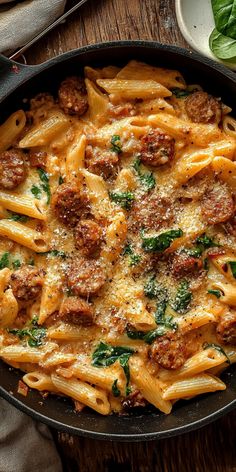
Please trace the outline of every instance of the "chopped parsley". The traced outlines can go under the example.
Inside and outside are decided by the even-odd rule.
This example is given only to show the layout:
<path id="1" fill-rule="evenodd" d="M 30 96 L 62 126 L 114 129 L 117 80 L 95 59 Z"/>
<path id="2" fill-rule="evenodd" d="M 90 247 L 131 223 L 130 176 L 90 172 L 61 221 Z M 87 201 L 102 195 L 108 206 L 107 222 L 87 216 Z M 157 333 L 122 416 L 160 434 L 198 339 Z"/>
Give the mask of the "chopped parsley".
<path id="1" fill-rule="evenodd" d="M 38 171 L 39 176 L 42 183 L 41 186 L 43 190 L 47 195 L 47 204 L 51 203 L 50 202 L 51 194 L 49 183 L 49 178 L 48 173 L 43 170 L 45 169 L 39 168 Z"/>
<path id="2" fill-rule="evenodd" d="M 122 147 L 120 137 L 119 135 L 113 135 L 111 139 L 111 151 L 116 153 L 119 154 L 122 152 Z"/>
<path id="3" fill-rule="evenodd" d="M 222 294 L 220 290 L 215 290 L 211 289 L 207 291 L 209 292 L 208 293 L 215 296 L 219 299 L 220 298 Z"/>
<path id="4" fill-rule="evenodd" d="M 233 277 L 236 279 L 236 261 L 229 261 L 228 263 L 230 267 Z"/>
<path id="5" fill-rule="evenodd" d="M 31 188 L 31 192 L 34 196 L 36 199 L 40 199 L 42 195 L 41 189 L 35 184 L 33 184 Z"/>
<path id="6" fill-rule="evenodd" d="M 147 252 L 162 252 L 169 248 L 172 242 L 183 235 L 183 231 L 180 229 L 176 229 L 178 230 L 170 230 L 166 232 L 162 233 L 157 236 L 147 237 L 144 235 L 144 231 L 141 231 L 142 243 L 142 248 Z"/>
<path id="7" fill-rule="evenodd" d="M 141 166 L 141 161 L 138 157 L 134 162 L 133 167 L 137 173 L 141 184 L 146 190 L 150 190 L 154 188 L 156 184 L 156 181 L 154 176 L 152 172 L 142 172 L 140 168 Z"/>
<path id="8" fill-rule="evenodd" d="M 127 210 L 129 210 L 131 207 L 132 203 L 134 199 L 134 194 L 131 192 L 110 192 L 109 195 L 111 200 L 117 204 L 118 204 L 123 208 Z"/>
<path id="9" fill-rule="evenodd" d="M 230 364 L 231 364 L 230 358 L 228 356 L 224 350 L 220 345 L 212 343 L 207 343 L 207 342 L 203 344 L 203 348 L 204 350 L 208 348 L 213 348 L 217 350 L 217 351 L 221 353 L 225 356 L 227 360 L 226 362 Z"/>
<path id="10" fill-rule="evenodd" d="M 101 341 L 93 353 L 92 358 L 92 365 L 98 367 L 104 367 L 109 366 L 113 364 L 118 360 L 123 369 L 126 377 L 126 395 L 130 394 L 129 384 L 130 378 L 130 374 L 128 362 L 130 357 L 135 351 L 131 348 L 119 346 L 112 346 L 105 343 Z"/>
<path id="11" fill-rule="evenodd" d="M 9 329 L 8 332 L 19 337 L 20 340 L 26 339 L 29 346 L 32 347 L 38 347 L 42 346 L 44 339 L 46 336 L 46 328 L 42 327 L 39 327 L 37 317 L 34 317 L 31 321 L 30 325 L 22 329 Z"/>
<path id="12" fill-rule="evenodd" d="M 176 312 L 181 313 L 186 313 L 188 310 L 189 305 L 192 299 L 192 293 L 189 289 L 189 282 L 185 280 L 183 280 L 180 284 L 177 290 L 176 296 L 173 304 L 173 308 Z"/>
<path id="13" fill-rule="evenodd" d="M 129 255 L 129 266 L 132 266 L 130 267 L 137 265 L 140 261 L 142 256 L 134 252 L 130 243 L 128 243 L 125 247 L 123 253 L 123 255 Z"/>
<path id="14" fill-rule="evenodd" d="M 193 92 L 191 92 L 186 89 L 185 90 L 178 88 L 173 88 L 171 89 L 170 89 L 172 93 L 173 94 L 177 97 L 175 98 L 184 98 L 190 95 Z"/>
<path id="15" fill-rule="evenodd" d="M 10 254 L 9 252 L 5 252 L 5 254 L 4 252 L 0 259 L 0 270 L 4 268 L 9 267 L 10 263 L 10 262 L 9 258 Z"/>
<path id="16" fill-rule="evenodd" d="M 118 381 L 118 379 L 115 379 L 112 385 L 112 392 L 114 397 L 119 397 L 121 392 L 120 391 L 117 385 Z"/>
<path id="17" fill-rule="evenodd" d="M 15 213 L 12 213 L 10 217 L 7 219 L 9 219 L 13 221 L 18 221 L 23 223 L 27 222 L 29 218 L 28 216 Z"/>

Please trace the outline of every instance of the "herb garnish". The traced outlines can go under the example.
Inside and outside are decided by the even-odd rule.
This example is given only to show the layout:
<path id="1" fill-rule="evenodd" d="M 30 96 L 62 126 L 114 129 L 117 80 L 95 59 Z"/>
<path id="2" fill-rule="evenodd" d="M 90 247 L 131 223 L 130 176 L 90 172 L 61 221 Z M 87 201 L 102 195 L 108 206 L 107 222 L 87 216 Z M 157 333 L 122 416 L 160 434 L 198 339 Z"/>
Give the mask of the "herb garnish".
<path id="1" fill-rule="evenodd" d="M 182 90 L 184 89 L 176 88 L 172 88 L 170 89 L 172 93 L 173 94 L 177 97 L 175 98 L 184 98 L 190 95 L 193 92 L 191 92 L 186 89 Z"/>
<path id="2" fill-rule="evenodd" d="M 141 166 L 141 161 L 138 157 L 134 162 L 133 167 L 137 173 L 140 181 L 143 186 L 144 187 L 148 190 L 150 190 L 154 188 L 156 184 L 156 181 L 154 176 L 152 172 L 142 172 L 140 168 Z"/>
<path id="3" fill-rule="evenodd" d="M 151 330 L 147 332 L 138 331 L 134 330 L 131 330 L 127 328 L 126 332 L 128 337 L 131 339 L 138 340 L 142 340 L 146 343 L 150 345 L 156 338 L 164 335 L 165 333 L 166 335 L 166 330 L 165 326 L 160 326 L 153 330 Z"/>
<path id="4" fill-rule="evenodd" d="M 212 343 L 207 343 L 207 342 L 203 344 L 203 348 L 204 350 L 208 348 L 213 348 L 220 352 L 221 353 L 225 356 L 227 360 L 226 362 L 230 364 L 231 364 L 230 358 L 228 356 L 224 350 L 220 345 Z"/>
<path id="5" fill-rule="evenodd" d="M 49 183 L 49 178 L 48 173 L 43 170 L 45 169 L 39 168 L 38 171 L 39 176 L 42 183 L 41 187 L 47 195 L 47 204 L 49 204 L 51 196 L 51 193 Z"/>
<path id="6" fill-rule="evenodd" d="M 232 272 L 233 277 L 236 279 L 236 261 L 229 261 L 228 263 Z"/>
<path id="7" fill-rule="evenodd" d="M 64 182 L 64 180 L 62 176 L 60 174 L 58 181 L 59 185 L 62 185 Z"/>
<path id="8" fill-rule="evenodd" d="M 104 367 L 109 366 L 113 364 L 118 360 L 122 367 L 126 376 L 126 396 L 129 392 L 128 384 L 130 379 L 130 375 L 128 362 L 130 357 L 135 351 L 131 348 L 119 346 L 112 346 L 105 343 L 101 341 L 93 353 L 92 358 L 92 365 L 98 367 Z"/>
<path id="9" fill-rule="evenodd" d="M 112 385 L 112 392 L 114 397 L 119 397 L 120 395 L 120 391 L 117 385 L 118 379 L 115 379 Z"/>
<path id="10" fill-rule="evenodd" d="M 208 293 L 213 295 L 217 297 L 218 299 L 220 298 L 222 294 L 220 290 L 215 290 L 212 289 L 208 290 Z"/>
<path id="11" fill-rule="evenodd" d="M 49 255 L 55 257 L 60 257 L 64 259 L 67 257 L 65 252 L 64 251 L 53 249 L 55 250 L 50 250 L 42 253 L 42 252 L 38 254 L 43 255 L 47 255 L 45 256 Z"/>
<path id="12" fill-rule="evenodd" d="M 13 259 L 12 264 L 13 268 L 17 269 L 18 268 L 21 266 L 21 261 L 18 259 L 14 260 Z"/>
<path id="13" fill-rule="evenodd" d="M 10 217 L 8 219 L 12 220 L 13 221 L 18 221 L 23 223 L 28 221 L 29 217 L 28 216 L 15 213 L 12 213 Z"/>
<path id="14" fill-rule="evenodd" d="M 215 242 L 212 238 L 208 236 L 205 233 L 203 234 L 197 238 L 195 242 L 196 242 L 198 249 L 204 251 L 204 249 L 206 249 L 212 247 L 219 247 L 219 244 Z"/>
<path id="15" fill-rule="evenodd" d="M 18 336 L 20 340 L 24 339 L 24 337 L 27 341 L 27 342 L 30 347 L 38 347 L 42 346 L 44 338 L 45 338 L 46 334 L 46 328 L 42 327 L 39 327 L 37 317 L 34 317 L 31 321 L 31 322 L 29 326 L 22 329 L 11 329 L 7 330 L 12 334 Z"/>
<path id="16" fill-rule="evenodd" d="M 5 254 L 4 252 L 0 259 L 0 270 L 4 268 L 9 267 L 10 263 L 9 257 L 10 253 L 9 252 L 5 252 Z"/>
<path id="17" fill-rule="evenodd" d="M 116 152 L 114 153 L 120 154 L 122 151 L 122 147 L 120 137 L 119 135 L 113 135 L 111 139 L 111 151 Z"/>
<path id="18" fill-rule="evenodd" d="M 181 313 L 186 313 L 187 310 L 190 303 L 192 299 L 192 293 L 189 289 L 189 282 L 185 280 L 183 280 L 178 287 L 174 303 L 173 304 L 173 308 L 176 312 Z"/>
<path id="19" fill-rule="evenodd" d="M 31 188 L 31 192 L 35 197 L 36 199 L 40 199 L 42 195 L 41 190 L 36 184 L 33 184 Z"/>
<path id="20" fill-rule="evenodd" d="M 110 199 L 114 202 L 118 204 L 123 208 L 127 210 L 129 210 L 131 207 L 132 203 L 134 199 L 134 194 L 131 192 L 109 192 Z"/>
<path id="21" fill-rule="evenodd" d="M 147 252 L 162 252 L 169 248 L 174 239 L 181 237 L 183 235 L 183 231 L 180 229 L 176 229 L 178 230 L 170 230 L 166 232 L 159 234 L 158 236 L 146 237 L 143 230 L 141 232 L 141 236 L 143 241 L 142 244 L 142 248 Z"/>
<path id="22" fill-rule="evenodd" d="M 130 267 L 137 265 L 140 261 L 142 256 L 134 252 L 130 243 L 128 243 L 125 247 L 123 251 L 123 255 L 129 255 L 129 266 L 132 266 Z"/>

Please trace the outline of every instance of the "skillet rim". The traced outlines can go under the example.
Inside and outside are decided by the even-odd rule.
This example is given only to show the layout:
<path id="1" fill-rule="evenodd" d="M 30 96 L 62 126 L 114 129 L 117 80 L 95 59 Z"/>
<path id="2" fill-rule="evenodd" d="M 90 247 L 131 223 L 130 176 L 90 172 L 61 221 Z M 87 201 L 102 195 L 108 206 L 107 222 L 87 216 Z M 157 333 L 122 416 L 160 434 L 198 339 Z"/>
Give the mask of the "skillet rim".
<path id="1" fill-rule="evenodd" d="M 11 82 L 9 86 L 0 100 L 0 104 L 13 92 L 24 83 L 57 64 L 90 51 L 113 49 L 121 47 L 131 48 L 136 47 L 146 48 L 156 50 L 163 52 L 167 51 L 187 59 L 192 59 L 195 63 L 202 64 L 215 71 L 219 74 L 229 79 L 236 85 L 236 74 L 226 68 L 225 66 L 199 54 L 177 46 L 159 43 L 155 41 L 135 40 L 118 40 L 120 41 L 101 42 L 75 49 L 50 59 L 41 64 L 32 66 L 19 65 L 20 72 L 19 77 L 15 76 L 15 80 Z M 232 410 L 236 407 L 236 398 L 231 401 L 226 405 L 220 408 L 216 411 L 200 419 L 192 421 L 189 424 L 178 427 L 171 428 L 167 430 L 148 433 L 127 434 L 100 432 L 95 432 L 65 424 L 60 421 L 51 418 L 26 405 L 0 385 L 0 395 L 11 404 L 32 417 L 36 420 L 44 423 L 60 431 L 65 431 L 74 434 L 95 439 L 115 441 L 146 441 L 170 437 L 189 432 L 202 427 L 214 421 Z M 4 62 L 9 64 L 11 68 L 13 64 L 18 64 L 8 59 L 4 58 Z M 0 55 L 0 64 L 3 59 Z"/>

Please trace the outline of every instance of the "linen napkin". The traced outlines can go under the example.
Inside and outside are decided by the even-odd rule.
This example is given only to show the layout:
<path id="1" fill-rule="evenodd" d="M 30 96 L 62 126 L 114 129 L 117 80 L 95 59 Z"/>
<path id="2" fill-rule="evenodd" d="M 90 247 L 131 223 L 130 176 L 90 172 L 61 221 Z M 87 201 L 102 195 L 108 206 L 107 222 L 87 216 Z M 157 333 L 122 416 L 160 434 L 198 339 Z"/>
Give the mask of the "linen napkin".
<path id="1" fill-rule="evenodd" d="M 50 432 L 48 428 L 41 423 L 36 422 L 29 417 L 18 410 L 4 400 L 0 398 L 0 472 L 62 472 L 62 465 Z"/>
<path id="2" fill-rule="evenodd" d="M 25 44 L 42 31 L 61 15 L 63 13 L 66 2 L 66 0 L 28 0 L 21 2 L 13 2 L 11 6 L 11 0 L 0 0 L 0 53 L 9 54 Z"/>

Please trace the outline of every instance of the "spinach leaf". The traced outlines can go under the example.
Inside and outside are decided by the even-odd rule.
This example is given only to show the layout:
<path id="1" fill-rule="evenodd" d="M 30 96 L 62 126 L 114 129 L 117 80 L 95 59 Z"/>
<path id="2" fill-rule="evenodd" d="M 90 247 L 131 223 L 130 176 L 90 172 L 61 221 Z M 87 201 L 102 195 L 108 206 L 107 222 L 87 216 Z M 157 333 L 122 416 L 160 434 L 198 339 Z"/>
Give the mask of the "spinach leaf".
<path id="1" fill-rule="evenodd" d="M 64 180 L 62 176 L 60 174 L 58 181 L 59 185 L 62 185 L 64 182 Z"/>
<path id="2" fill-rule="evenodd" d="M 123 208 L 127 210 L 129 210 L 134 199 L 134 194 L 131 192 L 110 192 L 109 195 L 111 200 L 116 203 L 120 205 Z"/>
<path id="3" fill-rule="evenodd" d="M 46 328 L 42 327 L 39 327 L 37 321 L 37 317 L 36 317 L 34 318 L 33 318 L 30 325 L 29 326 L 22 329 L 9 329 L 8 332 L 19 337 L 20 340 L 26 338 L 27 342 L 30 347 L 38 347 L 42 346 L 44 338 L 46 337 Z"/>
<path id="4" fill-rule="evenodd" d="M 212 289 L 208 290 L 208 293 L 213 295 L 217 297 L 218 298 L 220 298 L 222 294 L 220 290 L 210 290 Z"/>
<path id="5" fill-rule="evenodd" d="M 34 266 L 34 259 L 32 257 L 28 260 L 27 264 L 33 266 Z"/>
<path id="6" fill-rule="evenodd" d="M 172 93 L 173 94 L 177 97 L 175 98 L 184 98 L 190 95 L 193 92 L 191 92 L 186 89 L 182 90 L 184 89 L 177 88 L 174 88 L 170 89 Z"/>
<path id="7" fill-rule="evenodd" d="M 222 34 L 216 29 L 214 29 L 211 34 L 209 40 L 209 44 L 210 48 L 215 56 L 222 60 L 230 60 L 231 62 L 235 62 L 236 60 L 236 39 L 233 39 Z"/>
<path id="8" fill-rule="evenodd" d="M 31 192 L 35 197 L 36 199 L 40 199 L 42 195 L 41 189 L 36 185 L 34 183 L 31 188 Z"/>
<path id="9" fill-rule="evenodd" d="M 188 308 L 189 305 L 192 299 L 192 293 L 189 289 L 189 283 L 185 280 L 183 280 L 178 287 L 174 303 L 173 304 L 173 309 L 177 312 L 182 314 L 187 312 Z"/>
<path id="10" fill-rule="evenodd" d="M 118 154 L 120 154 L 122 151 L 122 147 L 120 137 L 119 135 L 113 135 L 111 139 L 111 151 L 116 152 Z"/>
<path id="11" fill-rule="evenodd" d="M 127 328 L 126 332 L 128 337 L 131 339 L 138 340 L 143 340 L 145 343 L 150 344 L 158 337 L 163 336 L 165 333 L 166 335 L 166 330 L 165 326 L 160 326 L 153 330 L 151 330 L 147 332 L 137 331 L 135 330 L 131 330 Z"/>
<path id="12" fill-rule="evenodd" d="M 51 203 L 50 202 L 51 194 L 49 183 L 49 178 L 48 174 L 43 170 L 45 169 L 39 168 L 38 171 L 39 176 L 42 183 L 42 188 L 47 195 L 47 204 Z"/>
<path id="13" fill-rule="evenodd" d="M 13 268 L 17 269 L 18 268 L 21 266 L 21 261 L 18 259 L 14 260 L 13 259 L 12 264 Z"/>
<path id="14" fill-rule="evenodd" d="M 229 264 L 234 278 L 236 279 L 236 261 L 229 261 L 228 265 Z"/>
<path id="15" fill-rule="evenodd" d="M 120 395 L 120 391 L 117 385 L 118 379 L 115 379 L 112 385 L 112 392 L 114 397 L 119 397 Z"/>
<path id="16" fill-rule="evenodd" d="M 214 239 L 208 236 L 204 233 L 196 239 L 195 243 L 196 243 L 199 250 L 203 252 L 205 248 L 206 249 L 212 247 L 219 247 L 220 245 L 213 240 Z"/>
<path id="17" fill-rule="evenodd" d="M 5 254 L 4 252 L 0 259 L 0 270 L 4 268 L 9 267 L 10 263 L 10 262 L 9 258 L 10 254 L 9 252 L 5 252 Z"/>
<path id="18" fill-rule="evenodd" d="M 221 353 L 225 356 L 227 360 L 226 362 L 230 364 L 231 364 L 231 362 L 228 356 L 224 350 L 220 345 L 212 343 L 207 343 L 207 342 L 203 344 L 203 348 L 204 350 L 211 347 L 215 349 Z"/>
<path id="19" fill-rule="evenodd" d="M 137 265 L 141 260 L 141 255 L 134 253 L 134 252 L 130 243 L 128 243 L 125 247 L 123 251 L 123 255 L 129 255 L 129 266 L 132 266 L 130 267 Z"/>
<path id="20" fill-rule="evenodd" d="M 211 0 L 214 17 L 217 30 L 224 35 L 234 39 L 236 39 L 236 0 Z"/>
<path id="21" fill-rule="evenodd" d="M 42 252 L 38 254 L 43 255 L 50 255 L 54 257 L 62 257 L 60 258 L 65 259 L 67 257 L 65 252 L 63 251 L 54 249 L 54 250 L 47 251 L 42 253 Z"/>
<path id="22" fill-rule="evenodd" d="M 203 251 L 202 250 L 200 247 L 192 247 L 194 248 L 190 248 L 184 249 L 184 252 L 190 256 L 195 258 L 199 258 L 201 255 Z"/>
<path id="23" fill-rule="evenodd" d="M 155 275 L 152 275 L 146 283 L 144 287 L 144 293 L 147 297 L 151 299 L 158 298 L 158 302 L 167 301 L 168 297 L 167 290 L 163 287 L 161 285 L 157 284 L 156 280 Z"/>
<path id="24" fill-rule="evenodd" d="M 131 348 L 119 346 L 112 346 L 104 343 L 102 340 L 93 353 L 92 358 L 92 365 L 99 367 L 104 367 L 109 366 L 113 364 L 118 360 L 122 367 L 126 376 L 126 394 L 130 393 L 129 392 L 128 386 L 130 378 L 130 375 L 128 362 L 130 357 L 135 351 Z"/>
<path id="25" fill-rule="evenodd" d="M 13 221 L 18 221 L 23 223 L 28 221 L 29 217 L 28 216 L 15 213 L 12 213 L 10 217 L 8 218 Z"/>
<path id="26" fill-rule="evenodd" d="M 141 161 L 138 157 L 134 162 L 133 166 L 137 173 L 141 184 L 146 190 L 150 190 L 154 188 L 156 184 L 156 181 L 154 176 L 152 172 L 142 172 L 140 168 L 141 166 Z"/>
<path id="27" fill-rule="evenodd" d="M 171 244 L 174 240 L 175 239 L 180 237 L 183 235 L 183 231 L 180 229 L 176 229 L 178 230 L 170 230 L 166 232 L 162 233 L 157 236 L 147 237 L 145 237 L 144 232 L 144 231 L 141 232 L 141 236 L 143 241 L 142 244 L 142 248 L 147 252 L 162 252 L 166 250 Z"/>

